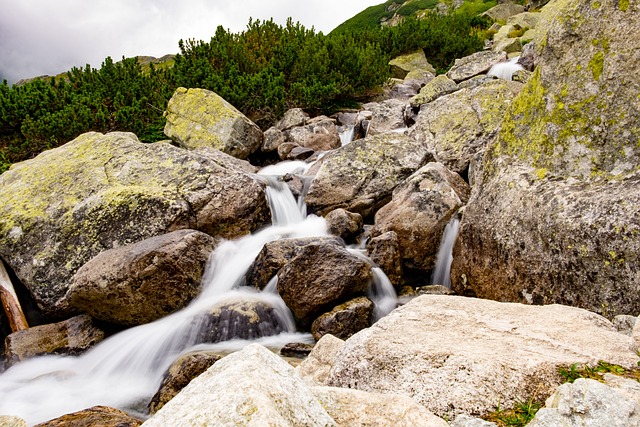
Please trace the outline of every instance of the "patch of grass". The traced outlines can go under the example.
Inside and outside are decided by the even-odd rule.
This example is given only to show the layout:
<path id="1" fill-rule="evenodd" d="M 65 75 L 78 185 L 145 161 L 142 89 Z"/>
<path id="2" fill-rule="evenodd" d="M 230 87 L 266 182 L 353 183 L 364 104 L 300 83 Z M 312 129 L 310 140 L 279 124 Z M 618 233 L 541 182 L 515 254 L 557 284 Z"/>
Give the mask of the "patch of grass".
<path id="1" fill-rule="evenodd" d="M 510 38 L 514 38 L 521 37 L 527 30 L 527 28 L 522 28 L 516 27 L 508 33 L 508 37 Z"/>
<path id="2" fill-rule="evenodd" d="M 638 368 L 627 369 L 621 366 L 603 361 L 599 361 L 597 365 L 593 366 L 577 364 L 573 364 L 566 368 L 559 368 L 559 374 L 564 378 L 565 382 L 573 383 L 576 379 L 581 378 L 593 379 L 599 381 L 603 381 L 604 374 L 609 373 L 636 380 L 640 382 L 640 362 L 638 362 Z"/>
<path id="3" fill-rule="evenodd" d="M 517 402 L 513 408 L 503 410 L 499 408 L 494 412 L 491 413 L 484 417 L 485 420 L 496 423 L 498 426 L 503 427 L 509 426 L 520 427 L 526 426 L 534 417 L 538 410 L 543 407 L 543 402 L 536 400 L 532 397 L 528 402 Z"/>

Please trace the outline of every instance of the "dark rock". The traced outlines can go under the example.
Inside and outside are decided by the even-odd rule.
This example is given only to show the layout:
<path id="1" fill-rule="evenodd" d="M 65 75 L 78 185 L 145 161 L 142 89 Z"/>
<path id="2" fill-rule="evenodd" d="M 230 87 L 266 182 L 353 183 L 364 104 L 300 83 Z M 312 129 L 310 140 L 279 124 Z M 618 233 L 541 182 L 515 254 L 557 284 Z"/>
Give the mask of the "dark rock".
<path id="1" fill-rule="evenodd" d="M 386 275 L 394 287 L 399 288 L 403 283 L 403 276 L 402 257 L 400 249 L 400 245 L 397 233 L 393 231 L 389 231 L 372 238 L 367 244 L 367 249 L 370 258 Z"/>
<path id="2" fill-rule="evenodd" d="M 327 334 L 331 334 L 336 337 L 345 340 L 357 332 L 370 326 L 371 324 L 374 307 L 374 303 L 366 297 L 359 297 L 337 306 L 329 312 L 318 317 L 312 324 L 311 330 L 314 338 L 318 340 L 323 336 Z"/>
<path id="3" fill-rule="evenodd" d="M 313 344 L 301 343 L 287 343 L 280 351 L 280 355 L 284 357 L 305 358 L 312 350 L 314 346 Z"/>
<path id="4" fill-rule="evenodd" d="M 142 420 L 132 417 L 124 412 L 114 408 L 103 406 L 95 406 L 87 409 L 62 416 L 46 422 L 38 424 L 33 427 L 136 427 L 142 424 Z"/>
<path id="5" fill-rule="evenodd" d="M 360 214 L 350 212 L 339 208 L 328 213 L 325 218 L 327 222 L 329 233 L 336 236 L 340 237 L 346 241 L 350 241 L 351 240 L 362 231 L 363 224 L 363 220 Z"/>

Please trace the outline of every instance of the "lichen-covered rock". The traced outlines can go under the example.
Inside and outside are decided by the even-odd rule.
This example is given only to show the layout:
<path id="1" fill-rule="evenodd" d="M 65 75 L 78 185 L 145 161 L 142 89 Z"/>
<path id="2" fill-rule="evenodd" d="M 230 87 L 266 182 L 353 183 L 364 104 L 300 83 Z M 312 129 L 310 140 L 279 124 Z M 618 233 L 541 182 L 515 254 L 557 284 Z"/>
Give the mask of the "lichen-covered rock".
<path id="1" fill-rule="evenodd" d="M 341 145 L 340 141 L 340 137 L 335 123 L 335 119 L 331 119 L 325 116 L 319 116 L 306 121 L 306 125 L 295 126 L 291 127 L 283 132 L 287 142 L 295 144 L 299 146 L 312 149 L 314 151 L 326 151 L 337 148 Z"/>
<path id="2" fill-rule="evenodd" d="M 146 427 L 186 427 L 196 425 L 219 426 L 263 426 L 284 427 L 293 426 L 326 427 L 337 425 L 303 381 L 295 375 L 293 368 L 279 357 L 267 349 L 257 344 L 252 344 L 240 351 L 223 358 L 198 377 L 193 380 L 179 393 L 143 424 Z"/>
<path id="3" fill-rule="evenodd" d="M 313 237 L 309 238 L 285 238 L 266 243 L 250 267 L 245 275 L 245 281 L 246 285 L 255 287 L 261 290 L 265 288 L 268 283 L 279 271 L 283 267 L 292 259 L 299 254 L 302 248 L 312 243 L 319 244 L 336 245 L 344 248 L 344 243 L 334 237 Z"/>
<path id="4" fill-rule="evenodd" d="M 7 367 L 19 362 L 38 355 L 54 354 L 77 355 L 87 350 L 104 339 L 105 332 L 95 325 L 92 318 L 86 315 L 80 315 L 58 323 L 35 326 L 28 329 L 11 333 L 5 340 L 5 354 Z"/>
<path id="5" fill-rule="evenodd" d="M 349 212 L 340 208 L 329 212 L 325 218 L 327 222 L 328 232 L 333 235 L 340 237 L 346 241 L 348 241 L 352 239 L 362 231 L 363 227 L 363 220 L 360 214 Z"/>
<path id="6" fill-rule="evenodd" d="M 129 415 L 122 411 L 114 408 L 103 406 L 95 406 L 87 409 L 62 416 L 46 422 L 38 424 L 33 427 L 67 427 L 71 426 L 76 427 L 137 427 L 141 425 L 142 421 Z"/>
<path id="7" fill-rule="evenodd" d="M 401 134 L 387 133 L 355 141 L 325 156 L 320 162 L 319 168 L 311 184 L 305 201 L 311 210 L 321 214 L 325 214 L 337 208 L 343 208 L 351 212 L 358 213 L 365 217 L 373 213 L 388 200 L 394 188 L 408 176 L 432 159 L 426 147 L 413 139 Z"/>
<path id="8" fill-rule="evenodd" d="M 374 135 L 381 134 L 400 129 L 406 128 L 404 113 L 407 104 L 403 101 L 398 99 L 389 99 L 379 103 L 374 102 L 365 104 L 362 106 L 372 113 L 372 117 L 367 128 L 367 135 Z"/>
<path id="9" fill-rule="evenodd" d="M 524 6 L 510 2 L 506 2 L 497 5 L 484 12 L 482 15 L 487 16 L 496 21 L 505 21 L 511 16 L 524 12 Z"/>
<path id="10" fill-rule="evenodd" d="M 262 152 L 268 152 L 277 151 L 280 145 L 286 142 L 286 137 L 282 131 L 275 127 L 271 127 L 264 132 L 264 139 L 261 148 Z"/>
<path id="11" fill-rule="evenodd" d="M 0 427 L 28 427 L 26 421 L 21 418 L 15 416 L 1 415 L 0 416 Z"/>
<path id="12" fill-rule="evenodd" d="M 370 260 L 380 267 L 395 288 L 399 288 L 403 283 L 403 278 L 402 255 L 400 248 L 400 242 L 397 233 L 393 231 L 388 231 L 372 238 L 367 243 L 367 249 Z"/>
<path id="13" fill-rule="evenodd" d="M 410 105 L 413 107 L 419 107 L 423 104 L 431 102 L 440 97 L 456 91 L 458 89 L 458 85 L 446 75 L 443 74 L 436 77 L 423 86 L 418 94 L 409 100 Z"/>
<path id="14" fill-rule="evenodd" d="M 60 147 L 43 152 L 34 159 L 17 164 L 0 176 L 0 255 L 11 267 L 47 316 L 68 316 L 69 308 L 59 304 L 70 284 L 70 279 L 81 266 L 100 252 L 178 229 L 188 228 L 197 229 L 213 236 L 231 238 L 249 233 L 269 221 L 270 213 L 264 190 L 264 184 L 249 174 L 223 165 L 231 162 L 223 162 L 206 153 L 187 151 L 165 143 L 141 144 L 132 133 L 87 133 Z"/>
<path id="15" fill-rule="evenodd" d="M 419 142 L 424 143 L 429 150 L 435 154 L 435 159 L 442 163 L 454 172 L 462 173 L 467 169 L 472 158 L 494 140 L 505 114 L 513 99 L 524 86 L 520 83 L 498 79 L 490 81 L 471 89 L 462 89 L 452 94 L 440 98 L 422 107 L 415 124 L 408 133 Z"/>
<path id="16" fill-rule="evenodd" d="M 162 382 L 158 390 L 149 403 L 149 411 L 152 416 L 155 413 L 176 395 L 195 378 L 204 372 L 216 362 L 220 360 L 222 356 L 215 354 L 204 352 L 195 352 L 181 356 L 172 364 L 164 375 Z"/>
<path id="17" fill-rule="evenodd" d="M 560 305 L 532 306 L 453 296 L 423 295 L 414 299 L 347 340 L 334 357 L 327 384 L 383 393 L 391 392 L 410 396 L 437 415 L 452 419 L 460 413 L 478 416 L 501 407 L 509 407 L 518 401 L 527 401 L 534 394 L 543 398 L 550 395 L 561 381 L 557 368 L 575 363 L 593 364 L 603 359 L 626 367 L 636 366 L 637 356 L 631 349 L 631 338 L 618 333 L 610 322 L 597 314 L 584 310 Z M 326 355 L 322 359 L 331 362 L 331 357 Z"/>
<path id="18" fill-rule="evenodd" d="M 282 131 L 284 131 L 297 126 L 304 126 L 309 118 L 308 114 L 307 114 L 300 108 L 293 108 L 288 110 L 287 110 L 281 120 L 276 124 L 276 128 Z"/>
<path id="19" fill-rule="evenodd" d="M 200 292 L 202 276 L 210 254 L 216 243 L 214 238 L 204 233 L 193 230 L 180 230 L 154 237 L 129 245 L 112 249 L 102 252 L 82 266 L 72 278 L 72 283 L 65 297 L 70 306 L 97 319 L 116 324 L 132 326 L 151 322 L 183 308 Z"/>
<path id="20" fill-rule="evenodd" d="M 464 182 L 460 176 L 448 170 L 441 163 L 429 163 L 417 171 L 394 190 L 392 200 L 375 214 L 375 224 L 370 234 L 375 236 L 391 231 L 395 232 L 398 237 L 399 246 L 404 264 L 408 268 L 428 271 L 433 268 L 444 228 L 450 219 L 467 200 L 469 191 L 468 185 Z"/>
<path id="21" fill-rule="evenodd" d="M 405 79 L 408 73 L 415 70 L 423 70 L 435 75 L 436 71 L 428 61 L 425 55 L 424 50 L 420 49 L 418 51 L 400 56 L 393 59 L 389 62 L 391 68 L 392 76 L 399 79 Z"/>
<path id="22" fill-rule="evenodd" d="M 635 381 L 626 379 L 635 390 L 613 387 L 592 379 L 580 378 L 571 383 L 566 383 L 560 386 L 554 394 L 547 399 L 545 406 L 537 412 L 534 418 L 527 426 L 532 427 L 553 427 L 557 426 L 570 427 L 595 426 L 640 426 L 640 385 Z"/>
<path id="23" fill-rule="evenodd" d="M 180 146 L 190 149 L 206 147 L 211 147 L 238 158 L 244 159 L 261 147 L 263 136 L 260 128 L 225 100 L 215 93 L 204 89 L 187 89 L 182 87 L 177 89 L 168 103 L 165 115 L 166 123 L 164 130 L 165 134 Z"/>
<path id="24" fill-rule="evenodd" d="M 335 307 L 330 312 L 320 315 L 312 324 L 311 329 L 314 339 L 318 340 L 326 334 L 330 334 L 343 340 L 348 338 L 357 332 L 371 325 L 374 303 L 366 297 L 362 296 L 346 302 Z"/>
<path id="25" fill-rule="evenodd" d="M 540 18 L 540 13 L 536 12 L 525 12 L 510 16 L 507 20 L 507 24 L 516 26 L 525 29 L 535 28 Z"/>
<path id="26" fill-rule="evenodd" d="M 446 75 L 455 82 L 458 83 L 480 74 L 486 73 L 492 66 L 507 59 L 506 54 L 503 52 L 485 51 L 480 51 L 463 58 L 456 59 L 453 65 Z"/>
<path id="27" fill-rule="evenodd" d="M 308 326 L 319 315 L 355 295 L 365 293 L 372 278 L 371 265 L 361 258 L 336 245 L 330 245 L 313 243 L 303 247 L 296 256 L 278 272 L 278 291 L 284 301 L 302 326 Z"/>
<path id="28" fill-rule="evenodd" d="M 545 41 L 537 42 L 539 63 L 533 75 L 507 111 L 496 143 L 487 150 L 482 183 L 477 185 L 463 216 L 452 267 L 452 282 L 454 290 L 486 298 L 547 304 L 560 303 L 582 307 L 609 316 L 640 313 L 640 238 L 640 172 L 640 147 L 638 143 L 640 132 L 640 79 L 636 71 L 640 56 L 636 43 L 638 3 L 599 2 L 597 7 L 588 1 L 568 0 L 549 3 L 539 24 L 547 28 Z"/>

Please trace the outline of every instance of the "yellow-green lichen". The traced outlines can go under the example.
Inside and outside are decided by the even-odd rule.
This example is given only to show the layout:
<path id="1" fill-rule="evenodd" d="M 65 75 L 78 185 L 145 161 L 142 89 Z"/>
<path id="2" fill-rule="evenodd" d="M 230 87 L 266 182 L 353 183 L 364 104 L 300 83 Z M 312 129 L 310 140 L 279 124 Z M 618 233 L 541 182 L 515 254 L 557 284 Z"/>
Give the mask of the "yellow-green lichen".
<path id="1" fill-rule="evenodd" d="M 619 9 L 624 12 L 626 12 L 628 9 L 630 4 L 630 0 L 619 0 Z"/>
<path id="2" fill-rule="evenodd" d="M 535 173 L 537 177 L 537 178 L 541 180 L 545 178 L 548 172 L 549 171 L 545 168 L 540 168 L 536 169 Z"/>
<path id="3" fill-rule="evenodd" d="M 603 73 L 604 65 L 604 52 L 600 51 L 595 54 L 589 62 L 588 66 L 593 76 L 594 80 L 598 81 Z"/>

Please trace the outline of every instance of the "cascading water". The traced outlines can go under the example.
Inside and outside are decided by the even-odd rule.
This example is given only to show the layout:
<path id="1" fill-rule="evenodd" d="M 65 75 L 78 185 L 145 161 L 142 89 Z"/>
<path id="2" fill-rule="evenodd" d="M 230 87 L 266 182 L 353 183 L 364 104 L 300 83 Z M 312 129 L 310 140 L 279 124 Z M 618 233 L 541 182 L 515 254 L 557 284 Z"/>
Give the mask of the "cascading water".
<path id="1" fill-rule="evenodd" d="M 454 244 L 458 234 L 460 220 L 454 216 L 445 227 L 437 256 L 435 268 L 432 275 L 432 284 L 439 284 L 451 288 L 450 269 L 453 258 L 452 252 Z"/>
<path id="2" fill-rule="evenodd" d="M 297 333 L 291 313 L 277 293 L 277 277 L 262 292 L 243 286 L 244 275 L 266 242 L 287 237 L 307 237 L 328 235 L 325 220 L 314 216 L 308 217 L 285 184 L 268 175 L 304 171 L 309 166 L 301 162 L 286 162 L 286 164 L 263 169 L 259 174 L 269 183 L 267 192 L 272 211 L 273 225 L 251 235 L 220 244 L 211 255 L 203 277 L 203 291 L 187 308 L 154 322 L 126 330 L 107 339 L 80 356 L 42 356 L 19 363 L 0 374 L 0 414 L 16 415 L 25 419 L 29 425 L 49 420 L 61 415 L 99 405 L 117 407 L 143 418 L 147 404 L 161 382 L 163 374 L 176 357 L 183 353 L 202 348 L 219 352 L 237 351 L 253 341 L 269 347 L 280 347 L 289 342 L 312 342 L 310 334 Z M 200 344 L 202 317 L 214 307 L 237 301 L 258 301 L 273 307 L 278 323 L 276 330 L 262 331 L 263 335 L 278 334 L 251 340 L 234 339 L 234 327 L 222 332 L 222 340 L 229 340 L 213 344 Z M 388 313 L 395 305 L 395 295 L 383 273 L 376 271 L 372 294 L 378 317 Z"/>
<path id="3" fill-rule="evenodd" d="M 344 146 L 348 144 L 353 141 L 354 136 L 355 132 L 355 126 L 353 125 L 347 125 L 344 130 L 339 134 L 341 142 L 341 145 Z"/>
<path id="4" fill-rule="evenodd" d="M 493 76 L 502 79 L 507 80 L 511 80 L 514 73 L 520 70 L 525 70 L 518 62 L 519 57 L 516 57 L 509 60 L 510 61 L 503 62 L 493 65 L 487 74 L 489 76 Z"/>

